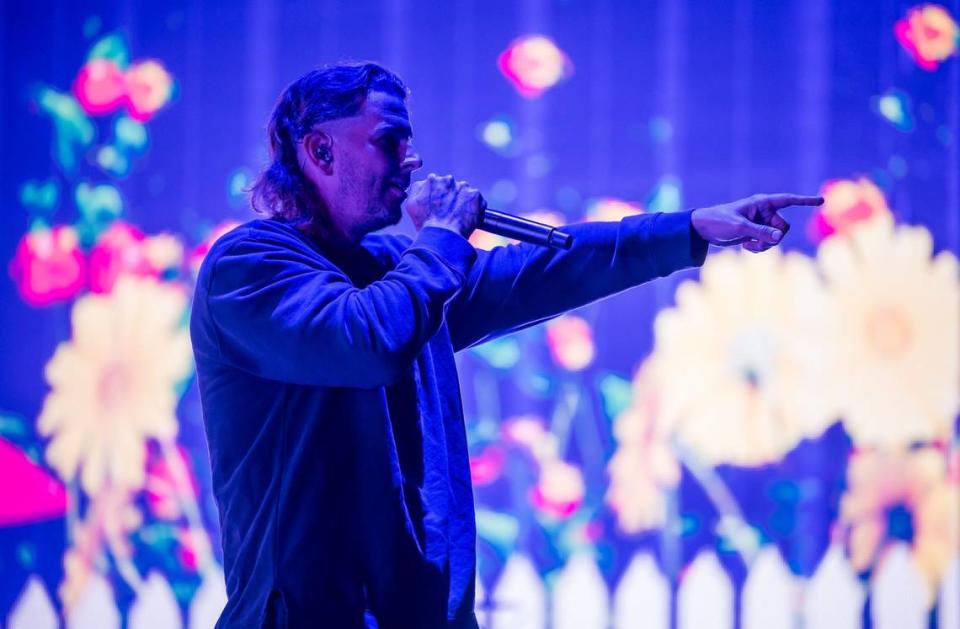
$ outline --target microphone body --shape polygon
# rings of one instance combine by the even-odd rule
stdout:
[[[529,243],[561,249],[570,249],[573,244],[573,236],[555,227],[527,219],[485,208],[477,228],[491,233]]]

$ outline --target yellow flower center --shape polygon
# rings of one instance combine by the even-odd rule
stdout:
[[[867,314],[865,329],[869,347],[881,358],[894,359],[902,357],[910,346],[912,335],[910,323],[906,314],[896,307],[885,305],[880,305]]]

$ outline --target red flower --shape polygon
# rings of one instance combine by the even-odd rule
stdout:
[[[205,531],[199,529],[177,528],[176,533],[177,540],[180,544],[177,551],[178,557],[181,564],[189,570],[196,572],[201,568],[203,563],[209,559],[211,550],[209,539]]]
[[[555,362],[562,367],[570,371],[578,371],[584,369],[594,360],[595,352],[592,331],[589,324],[582,318],[571,315],[565,315],[547,323],[546,332],[548,345],[552,356]]]
[[[73,92],[85,112],[92,115],[100,115],[109,114],[125,104],[130,117],[141,122],[147,121],[170,100],[173,92],[173,79],[161,63],[155,60],[146,60],[137,63],[125,72],[112,60],[97,58],[86,63],[78,74],[73,86]]]
[[[99,58],[88,61],[80,71],[73,85],[73,92],[85,112],[92,115],[102,115],[112,112],[122,105],[126,96],[127,88],[123,71],[111,60]]]
[[[870,179],[861,178],[857,180],[833,180],[826,183],[821,190],[821,194],[824,198],[824,204],[812,215],[807,229],[810,240],[817,244],[826,238],[835,235],[845,235],[861,223],[892,215],[882,192]]]
[[[547,461],[542,467],[538,484],[531,492],[531,501],[539,511],[555,518],[566,518],[572,515],[584,501],[585,487],[581,471],[576,467],[561,460]]]
[[[145,236],[139,229],[122,221],[115,221],[101,236],[91,251],[89,259],[90,287],[94,293],[110,293],[118,277],[122,274],[131,274],[141,276],[159,277],[159,273],[149,261],[146,255]]]
[[[939,63],[956,53],[959,29],[957,24],[944,7],[930,4],[912,8],[908,11],[907,16],[896,23],[894,30],[896,38],[923,70],[935,71]]]
[[[75,297],[85,284],[86,265],[77,234],[73,227],[62,225],[52,228],[37,229],[28,233],[21,239],[10,267],[10,271],[24,300],[32,306],[44,306]]]
[[[200,266],[203,260],[213,245],[219,238],[241,224],[234,220],[229,220],[221,223],[212,229],[205,239],[198,246],[194,248],[189,257],[189,264],[195,275],[199,272]]]
[[[573,68],[569,58],[547,37],[537,35],[518,38],[498,57],[498,68],[521,95],[527,98],[534,98],[539,96],[545,91],[572,74]]]
[[[506,459],[506,455],[502,447],[495,445],[489,445],[478,454],[474,456],[470,457],[470,467],[472,483],[476,486],[480,486],[489,484],[499,478],[502,472]]]
[[[186,452],[182,447],[178,446],[170,452],[178,460],[170,461],[166,453],[154,452],[147,466],[147,478],[145,484],[145,494],[149,508],[159,519],[176,520],[182,516],[182,503],[195,500],[199,493],[198,485]]]
[[[149,120],[172,97],[173,80],[162,64],[154,60],[148,60],[137,63],[126,72],[128,110],[131,118],[141,122]]]

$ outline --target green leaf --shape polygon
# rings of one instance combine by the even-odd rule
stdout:
[[[36,549],[33,544],[27,542],[23,542],[18,545],[16,549],[18,560],[25,569],[32,571],[36,560]]]
[[[484,360],[491,366],[498,369],[508,369],[516,365],[520,358],[520,349],[518,341],[514,338],[509,337],[505,337],[485,343],[474,348],[470,351]]]
[[[130,161],[125,154],[119,151],[112,145],[101,146],[97,151],[95,159],[98,165],[107,173],[118,177],[122,177],[128,174],[130,170]]]
[[[601,379],[599,385],[604,410],[606,415],[611,419],[615,418],[623,412],[630,404],[632,393],[632,387],[630,381],[614,374],[606,374]]]
[[[115,126],[115,134],[116,142],[119,147],[138,151],[142,151],[146,147],[148,138],[145,126],[141,123],[128,117],[124,116],[117,119]]]
[[[121,215],[123,208],[122,198],[117,188],[109,184],[91,185],[82,181],[75,189],[75,201],[81,217],[76,226],[82,243],[86,246],[92,245],[100,234],[115,220]]]
[[[174,526],[167,523],[158,522],[142,527],[139,531],[139,536],[144,543],[162,554],[171,553],[177,542]]]
[[[53,210],[56,205],[59,195],[59,186],[57,181],[53,179],[49,179],[44,181],[34,180],[29,180],[23,183],[20,188],[20,201],[25,207],[41,210]]]
[[[682,209],[683,202],[681,181],[673,175],[664,175],[658,182],[654,190],[648,198],[646,204],[649,211],[654,212],[676,212]]]
[[[87,61],[98,59],[104,59],[112,61],[121,69],[125,69],[129,63],[129,53],[127,45],[123,37],[118,33],[113,33],[102,38],[95,42],[88,54]]]
[[[78,161],[78,155],[87,149],[95,139],[96,129],[79,104],[71,95],[62,93],[47,87],[36,88],[34,100],[40,110],[52,118],[54,125],[54,158],[62,170],[68,174],[74,174]]]
[[[11,438],[23,437],[28,434],[27,422],[24,418],[12,415],[0,414],[0,436]]]
[[[519,534],[519,524],[516,518],[512,516],[484,509],[477,509],[476,513],[477,535],[496,548],[502,556],[508,556],[516,545]]]

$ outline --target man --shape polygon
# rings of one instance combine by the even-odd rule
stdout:
[[[217,241],[204,261],[198,280],[191,329],[222,530],[228,598],[218,627],[474,627],[475,525],[467,449],[454,352],[704,261],[708,242],[762,251],[778,243],[789,226],[776,210],[791,204],[819,204],[820,198],[772,195],[686,212],[634,216],[617,223],[590,223],[568,226],[576,245],[567,252],[523,244],[477,252],[467,241],[484,207],[480,194],[465,182],[433,175],[410,186],[411,174],[423,164],[413,148],[404,84],[394,74],[372,63],[329,67],[306,74],[286,88],[268,125],[273,162],[253,187],[253,206],[270,217],[242,225]],[[370,233],[401,220],[403,202],[418,231],[416,239]]]

